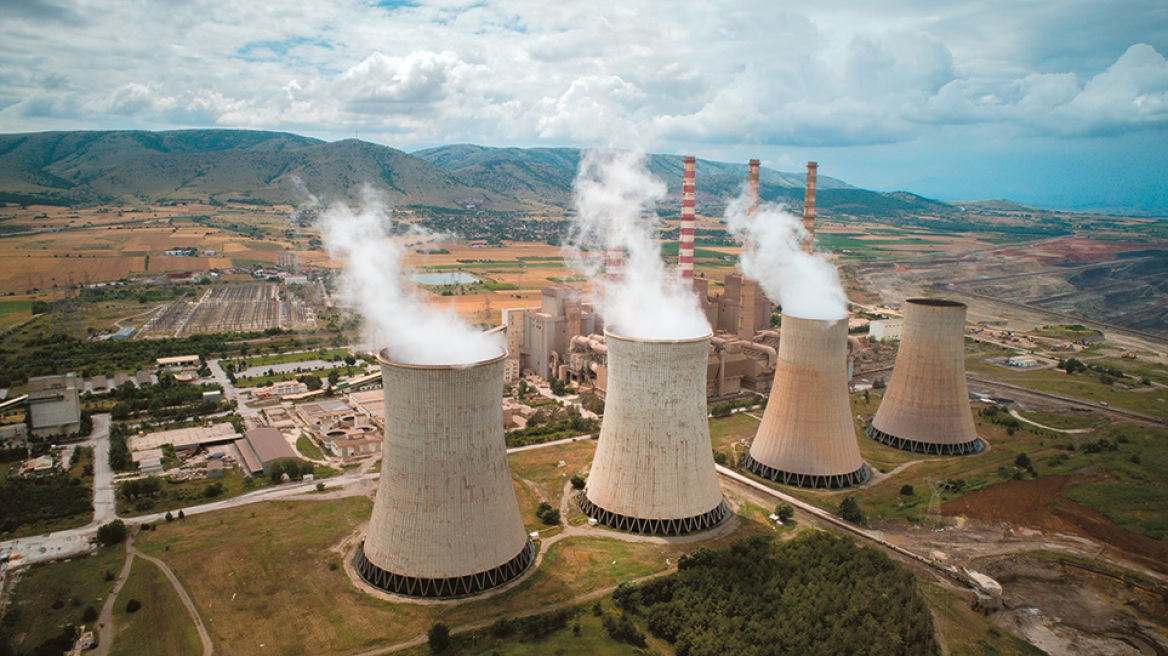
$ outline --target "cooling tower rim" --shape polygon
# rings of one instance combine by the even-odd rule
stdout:
[[[827,326],[832,326],[840,322],[846,322],[847,320],[846,316],[836,319],[819,319],[803,317],[796,315],[789,314],[785,312],[781,314],[783,322],[789,320],[787,319],[815,324],[819,324]]]
[[[393,359],[389,354],[389,348],[380,349],[377,354],[377,358],[380,364],[403,369],[435,371],[444,370],[463,370],[492,364],[504,360],[508,357],[508,350],[499,346],[500,354],[494,357],[477,361],[461,363],[439,364],[414,364],[401,362]]]
[[[666,339],[657,339],[633,337],[622,335],[607,328],[603,331],[606,339],[614,339],[627,342],[658,344],[687,344],[708,341],[713,337],[712,331],[701,336],[692,338]]]
[[[914,298],[912,299],[906,299],[905,304],[910,304],[924,306],[952,308],[967,308],[966,304],[961,302],[946,299],[932,298]]]

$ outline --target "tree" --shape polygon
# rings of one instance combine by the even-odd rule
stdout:
[[[1022,469],[1030,470],[1032,467],[1032,462],[1026,453],[1022,452],[1017,455],[1014,461],[1015,466]]]
[[[838,515],[843,519],[851,523],[860,524],[864,522],[864,516],[858,504],[853,497],[849,496],[841,502]]]
[[[785,523],[793,517],[794,513],[794,506],[788,502],[780,502],[775,509],[775,513],[781,522]]]
[[[130,599],[126,605],[125,612],[129,614],[133,613],[137,611],[141,608],[141,602],[136,599]]]
[[[97,532],[97,538],[100,543],[107,546],[122,542],[126,537],[127,533],[125,525],[121,520],[115,520],[100,527]]]
[[[181,520],[185,519],[185,515],[184,510],[180,509],[177,514],[177,518]]]
[[[900,490],[900,494],[904,496],[914,496],[914,490],[913,486],[909,484],[904,484]]]
[[[169,511],[167,511],[164,517],[165,521],[170,522],[174,520],[174,518],[173,514]]]
[[[570,482],[573,488],[579,490],[583,489],[585,485],[585,479],[579,475],[573,475],[570,480]]]
[[[450,637],[449,628],[444,624],[440,622],[433,625],[427,633],[429,647],[432,654],[440,654],[445,652],[450,646]]]

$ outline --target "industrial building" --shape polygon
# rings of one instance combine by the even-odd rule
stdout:
[[[76,434],[80,429],[80,418],[81,414],[79,398],[78,379],[74,373],[29,378],[28,385],[29,422],[32,436],[37,437]]]
[[[504,584],[522,574],[533,561],[534,548],[526,533],[515,494],[506,453],[500,399],[506,354],[469,365],[412,365],[395,362],[383,351],[380,355],[384,396],[384,424],[383,463],[378,491],[366,536],[353,565],[366,582],[388,592],[418,597],[439,598],[471,595]]]
[[[596,452],[585,489],[577,498],[581,510],[604,525],[633,532],[666,535],[674,535],[705,530],[719,524],[727,512],[714,465],[706,411],[705,382],[710,336],[680,340],[651,340],[627,338],[606,331],[609,365],[606,407]]]
[[[251,474],[255,475],[268,473],[272,464],[277,461],[287,459],[298,459],[298,455],[288,443],[279,429],[270,427],[264,427],[247,430],[243,438],[235,442],[246,467]]]
[[[964,303],[939,299],[918,298],[906,300],[903,335],[890,381],[873,421],[865,430],[868,436],[882,443],[905,450],[929,454],[956,455],[980,452],[985,446],[977,435],[970,407],[964,365],[964,331],[966,308]]]
[[[774,382],[764,416],[744,464],[757,475],[785,484],[817,488],[839,488],[858,484],[867,480],[869,473],[860,455],[850,409],[846,367],[848,341],[847,322],[798,318],[783,314],[782,333]]]
[[[511,383],[527,372],[545,378],[556,376],[567,380],[567,374],[560,369],[565,365],[571,338],[596,333],[603,325],[590,304],[583,303],[581,289],[565,285],[549,285],[542,288],[540,309],[519,308],[504,310],[503,317],[507,332],[509,354],[505,370],[505,380]]]
[[[897,340],[901,339],[904,323],[903,317],[890,319],[874,320],[868,323],[870,339],[879,340]]]

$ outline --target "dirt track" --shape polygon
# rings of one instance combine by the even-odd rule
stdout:
[[[957,500],[944,504],[940,510],[946,515],[963,516],[997,524],[1034,527],[1045,531],[1071,534],[1086,537],[1106,545],[1124,557],[1163,574],[1168,574],[1168,544],[1121,528],[1099,512],[1064,497],[1063,493],[1077,485],[1102,480],[1102,477],[1043,476],[1034,480],[1010,481],[968,494]]]

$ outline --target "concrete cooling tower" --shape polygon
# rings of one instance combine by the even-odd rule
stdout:
[[[608,354],[608,383],[603,420],[598,445],[585,490],[577,498],[582,511],[605,525],[632,532],[671,535],[701,531],[717,525],[728,513],[715,472],[706,413],[706,377],[710,336],[676,340],[652,340],[628,338],[605,331]]]
[[[847,339],[847,320],[831,321],[798,318],[783,314],[775,377],[767,407],[745,464],[755,474],[785,484],[817,488],[837,488],[860,484],[868,478],[869,473],[861,458],[849,403],[846,363]]]
[[[964,365],[964,326],[967,306],[960,302],[924,298],[906,300],[901,343],[889,385],[874,419],[865,431],[868,436],[880,442],[900,449],[927,454],[956,455],[980,452],[984,445],[977,435],[969,404]]]
[[[380,483],[367,534],[355,560],[356,569],[368,584],[390,592],[417,597],[449,597],[473,594],[503,584],[520,575],[531,564],[534,552],[522,521],[506,455],[501,400],[505,354],[471,365],[412,365],[391,361],[383,350],[380,357],[384,387],[385,432]]]

